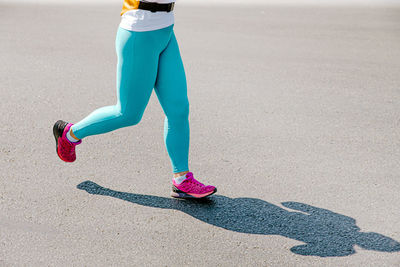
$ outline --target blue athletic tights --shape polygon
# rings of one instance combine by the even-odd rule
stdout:
[[[185,73],[179,50],[178,44],[174,34],[172,26],[158,30],[143,32],[134,32],[119,28],[116,39],[116,49],[118,58],[117,73],[117,96],[118,100],[116,105],[103,107],[96,110],[79,122],[72,126],[72,130],[76,137],[81,139],[88,136],[109,132],[119,128],[135,125],[139,123],[150,98],[153,87],[166,116],[164,127],[164,139],[167,150],[170,157],[174,173],[188,171],[189,135],[189,105]]]

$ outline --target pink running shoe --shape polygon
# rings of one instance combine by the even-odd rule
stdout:
[[[73,162],[76,160],[75,147],[75,146],[79,144],[83,141],[81,140],[78,142],[74,143],[69,141],[66,136],[70,128],[73,124],[65,122],[61,120],[59,120],[54,124],[53,128],[53,132],[56,142],[56,150],[58,155],[60,159],[66,162]]]
[[[173,183],[171,196],[177,198],[203,198],[209,196],[213,194],[217,191],[216,187],[210,185],[206,186],[203,184],[199,182],[193,177],[193,173],[189,172],[186,175],[186,179],[180,184],[175,183],[174,178],[172,181]]]

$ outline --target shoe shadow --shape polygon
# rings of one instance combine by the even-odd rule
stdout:
[[[364,249],[385,252],[400,252],[400,243],[389,237],[373,232],[361,232],[353,218],[324,209],[297,202],[283,202],[283,206],[296,211],[292,212],[262,200],[254,198],[231,198],[220,195],[215,195],[209,198],[197,200],[183,200],[147,195],[136,194],[116,191],[103,187],[91,181],[84,181],[76,187],[91,194],[108,196],[145,206],[157,208],[178,210],[206,223],[228,230],[242,233],[268,235],[279,235],[300,241],[306,244],[290,248],[292,252],[301,255],[327,257],[347,256],[355,253],[354,245],[358,245]]]

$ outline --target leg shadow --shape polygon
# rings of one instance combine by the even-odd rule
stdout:
[[[400,252],[400,243],[389,237],[374,232],[361,232],[353,218],[324,209],[297,202],[283,202],[282,206],[297,211],[291,212],[263,200],[252,198],[231,198],[220,195],[215,195],[210,198],[199,200],[183,200],[147,195],[136,194],[116,191],[103,187],[91,181],[85,181],[77,186],[78,189],[84,190],[91,194],[108,196],[131,202],[139,205],[157,208],[178,210],[206,223],[228,230],[243,233],[269,235],[279,235],[306,243],[292,248],[292,252],[301,255],[310,255],[324,257],[345,256],[355,254],[354,245],[357,245],[365,249],[386,252]]]

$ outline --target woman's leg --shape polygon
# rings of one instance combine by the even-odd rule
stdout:
[[[159,61],[157,79],[155,87],[155,91],[166,116],[164,127],[164,139],[167,150],[170,157],[174,173],[183,173],[188,171],[189,138],[190,137],[189,122],[188,118],[189,114],[189,103],[187,93],[186,77],[177,41],[173,32],[171,38],[165,50],[161,53]]]
[[[155,31],[151,32],[133,32],[119,28],[116,40],[116,51],[118,56],[117,75],[117,97],[118,101],[116,105],[103,107],[96,110],[82,120],[71,127],[74,135],[80,139],[92,135],[106,133],[122,127],[130,126],[139,123],[149,99],[156,80],[158,65],[159,55],[162,50],[162,41],[158,42],[155,36],[167,39],[167,33]]]

